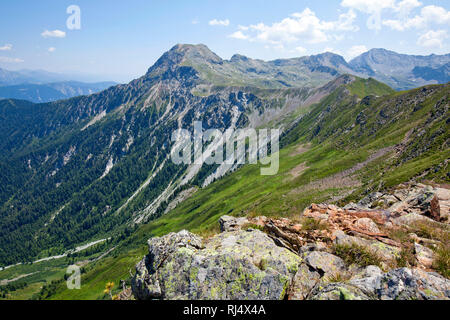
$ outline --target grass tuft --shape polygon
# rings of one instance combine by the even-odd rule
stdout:
[[[434,269],[436,269],[440,274],[449,279],[450,279],[450,246],[446,245],[442,245],[436,252],[435,258],[433,264]]]
[[[382,261],[380,257],[375,253],[365,247],[356,244],[348,245],[335,245],[333,248],[333,253],[343,259],[346,264],[349,265],[354,264],[358,265],[362,267],[366,267],[372,265],[379,266],[377,267],[382,267]]]

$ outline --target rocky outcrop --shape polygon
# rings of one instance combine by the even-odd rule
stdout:
[[[138,299],[238,299],[276,300],[285,298],[292,279],[297,272],[303,258],[288,250],[278,247],[270,237],[258,230],[249,229],[222,233],[208,240],[204,240],[186,231],[172,233],[160,238],[153,238],[149,240],[149,253],[136,267],[136,273],[132,282],[133,295]]]
[[[435,262],[440,248],[448,248],[448,238],[449,230],[444,210],[448,200],[448,189],[419,185],[403,186],[388,193],[371,193],[356,204],[350,204],[342,208],[326,204],[312,204],[295,221],[285,218],[271,219],[263,216],[254,218],[223,216],[219,219],[221,233],[206,240],[187,231],[180,232],[149,240],[149,253],[136,267],[136,273],[132,281],[132,291],[136,299],[241,299],[274,300],[280,299],[303,300],[317,300],[354,299],[358,300],[431,299],[450,299],[450,281],[437,273],[436,269],[445,275],[442,266],[435,269]]]
[[[450,206],[450,191],[449,189],[420,184],[404,184],[399,186],[394,190],[385,193],[375,192],[368,195],[362,199],[356,204],[352,203],[345,206],[345,209],[364,210],[382,209],[388,211],[397,216],[402,216],[410,214],[415,214],[424,216],[439,222],[449,222]]]
[[[353,215],[340,208],[330,207],[324,214],[310,208],[304,211],[306,215],[320,215],[323,222],[326,217],[330,230],[309,229],[288,219],[273,220],[263,217],[242,219],[225,216],[220,219],[222,233],[205,240],[187,231],[172,233],[162,237],[151,238],[148,243],[150,253],[136,265],[136,273],[132,280],[132,291],[135,298],[140,300],[159,299],[184,299],[205,300],[214,299],[237,300],[251,299],[256,300],[327,300],[344,299],[348,300],[437,299],[450,299],[450,281],[436,273],[416,268],[395,268],[387,272],[374,265],[363,267],[345,261],[333,253],[332,246],[355,243],[359,246],[369,248],[381,258],[383,269],[388,270],[390,265],[400,254],[400,248],[385,243],[389,238],[377,231],[378,226],[374,221],[383,221],[385,216],[376,211],[373,216],[367,211]],[[414,248],[417,259],[424,266],[431,266],[433,259],[433,251],[417,243]],[[353,229],[337,228],[349,225],[351,219],[355,219],[350,225],[367,232],[364,237],[346,234]],[[264,226],[264,232],[250,227],[253,225]],[[323,206],[315,205],[316,210],[323,210]],[[385,238],[383,243],[376,237]]]

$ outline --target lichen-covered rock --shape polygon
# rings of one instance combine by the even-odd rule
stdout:
[[[420,215],[427,216],[436,221],[446,222],[448,220],[450,204],[450,190],[443,188],[436,188],[421,184],[410,184],[408,185],[402,185],[391,193],[384,194],[380,193],[371,193],[356,204],[348,204],[345,208],[363,209],[380,208],[387,208],[391,212],[401,215],[414,213]]]
[[[426,272],[422,270],[416,269],[401,268],[393,270],[381,275],[376,275],[360,279],[353,279],[346,283],[336,283],[317,288],[312,294],[312,299],[351,299],[364,300],[368,299],[385,300],[431,300],[450,299],[450,281],[435,273]]]
[[[324,275],[336,275],[344,271],[345,271],[345,265],[344,261],[340,258],[327,252],[314,251],[308,254],[307,254],[304,260],[307,265],[318,272],[319,274]]]
[[[246,218],[242,217],[222,216],[219,220],[220,228],[221,232],[233,231],[237,231],[238,230],[244,225],[250,221]]]
[[[222,233],[208,240],[202,242],[200,238],[186,231],[175,234],[170,234],[160,238],[153,238],[149,240],[149,254],[136,267],[136,274],[132,282],[132,289],[137,299],[217,299],[238,300],[251,299],[264,300],[283,299],[302,260],[299,256],[286,249],[278,247],[265,233],[257,230],[240,231]],[[157,287],[160,287],[160,294],[155,294]]]
[[[360,270],[359,272],[355,272],[355,273],[352,277],[352,279],[356,279],[367,278],[372,277],[381,276],[383,272],[382,271],[378,266],[374,266],[372,265],[361,269]]]
[[[380,276],[354,280],[349,283],[359,288],[369,295],[375,295],[378,299],[385,300],[423,300],[446,299],[450,298],[450,281],[434,273],[430,273],[417,269],[413,270],[406,268],[403,268],[390,271]]]
[[[411,226],[417,223],[423,222],[426,223],[431,223],[429,224],[435,223],[435,221],[425,216],[415,213],[411,213],[399,217],[394,219],[393,220],[394,224],[401,226]]]
[[[308,266],[306,264],[302,264],[293,279],[291,287],[289,291],[289,300],[303,300],[307,299],[310,293],[319,282],[320,284],[321,276],[318,272],[313,270]]]
[[[158,279],[155,277],[151,277],[147,268],[147,259],[145,258],[136,265],[136,273],[133,279],[132,284],[132,290],[133,294],[136,299],[157,299],[161,298],[162,294]]]
[[[311,300],[372,300],[373,298],[366,295],[363,291],[358,288],[354,286],[343,283],[332,283],[325,286],[320,286],[315,289],[311,295]]]

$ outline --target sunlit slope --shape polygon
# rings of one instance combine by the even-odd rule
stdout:
[[[450,155],[448,146],[449,136],[449,85],[430,86],[402,93],[393,93],[382,84],[369,80],[357,79],[354,83],[341,86],[319,103],[281,138],[283,146],[280,152],[280,170],[276,176],[261,176],[259,166],[248,165],[205,188],[200,190],[169,213],[141,227],[115,250],[115,256],[109,257],[95,265],[84,276],[82,289],[76,292],[68,291],[63,284],[58,285],[51,299],[84,299],[103,298],[101,282],[114,281],[117,285],[119,280],[129,277],[129,271],[139,259],[137,254],[135,260],[130,258],[137,252],[145,252],[146,240],[150,237],[186,229],[206,236],[218,231],[218,218],[224,214],[242,216],[296,216],[312,202],[346,202],[372,191],[390,187],[413,178],[441,182],[449,182],[447,162]]]

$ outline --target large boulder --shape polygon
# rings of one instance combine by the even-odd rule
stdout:
[[[303,254],[305,257],[304,262],[301,266],[293,279],[289,294],[289,300],[307,300],[311,292],[316,286],[330,280],[330,278],[338,276],[346,271],[345,264],[342,259],[329,253],[320,251],[304,252]]]
[[[273,300],[285,298],[293,277],[297,272],[302,260],[299,256],[288,250],[277,246],[271,238],[259,230],[237,231],[221,233],[206,241],[186,231],[178,233],[172,233],[160,238],[153,238],[149,240],[149,253],[136,267],[136,274],[132,280],[132,289],[135,297],[142,300],[153,299],[192,299],[197,300],[212,299],[241,300],[245,299],[262,300]]]
[[[241,217],[223,216],[219,219],[219,223],[221,232],[234,231],[240,230],[242,226],[250,222],[247,218]]]
[[[311,268],[323,275],[335,276],[346,270],[344,261],[340,258],[327,252],[314,251],[306,255],[305,259],[305,263]]]
[[[311,268],[306,264],[302,264],[293,279],[291,287],[289,293],[289,300],[306,300],[313,289],[320,283],[322,278],[321,274],[317,271]]]

